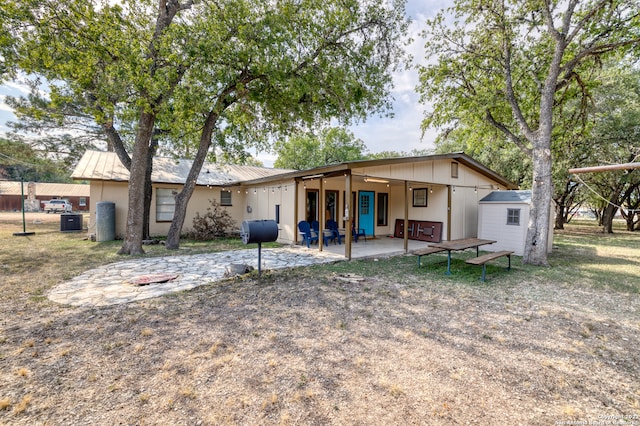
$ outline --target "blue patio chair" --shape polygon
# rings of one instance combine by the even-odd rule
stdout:
[[[310,247],[310,243],[319,241],[316,233],[315,237],[312,232],[310,224],[306,221],[300,221],[297,225],[303,240],[306,244],[309,249]]]
[[[366,234],[364,228],[355,228],[355,224],[352,224],[352,235],[355,242],[357,243],[360,236],[362,236],[364,238],[365,242],[367,241],[366,236]]]
[[[320,235],[319,230],[319,222],[317,221],[312,221],[311,226],[312,229],[316,236]],[[327,235],[327,234],[323,232],[323,243],[325,246],[329,244],[329,241],[334,239],[335,237],[331,234]]]
[[[344,230],[341,231],[338,226],[337,222],[331,219],[327,221],[327,229],[331,230],[332,233],[335,241],[337,240],[337,244],[341,244],[341,238],[343,241],[345,237],[345,233]]]

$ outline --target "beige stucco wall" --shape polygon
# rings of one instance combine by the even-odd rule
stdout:
[[[126,230],[126,225],[128,198],[127,182],[116,182],[94,181],[91,185],[91,192],[89,228],[89,233],[95,233],[96,213],[96,203],[100,201],[109,201],[115,203],[115,230],[116,238],[123,238]],[[188,232],[192,228],[193,218],[197,212],[203,215],[207,213],[207,208],[211,207],[211,200],[214,199],[220,203],[220,188],[197,187],[188,204],[186,218],[182,233]],[[156,189],[161,188],[181,190],[181,185],[161,184],[154,184],[150,212],[150,235],[167,235],[171,222],[156,221]],[[232,194],[232,206],[225,207],[237,223],[238,229],[243,218],[242,212],[245,194],[238,194],[235,190]]]

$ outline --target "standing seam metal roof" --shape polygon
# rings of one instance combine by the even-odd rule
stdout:
[[[230,165],[224,165],[209,163],[205,163],[202,168],[197,180],[197,185],[203,185],[222,186],[242,181],[258,179],[288,173],[293,170],[267,168],[254,166]],[[87,151],[76,167],[72,175],[73,179],[82,180],[129,181],[129,171],[124,167],[115,153],[111,152]],[[194,161],[186,159],[176,159],[164,157],[156,157],[153,161],[152,183],[184,184]]]

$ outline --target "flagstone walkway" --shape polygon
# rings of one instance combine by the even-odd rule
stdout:
[[[247,264],[257,269],[258,263],[258,249],[253,249],[191,255],[135,259],[109,264],[86,272],[53,288],[48,294],[49,299],[58,303],[76,306],[104,306],[128,303],[161,296],[167,294],[191,289],[217,281],[225,277],[228,266],[233,263]],[[288,247],[273,249],[262,249],[262,271],[281,268],[307,266],[316,264],[337,262],[345,259],[343,255],[299,247]],[[175,279],[162,283],[156,283],[140,286],[131,283],[142,276],[156,274],[178,275]]]

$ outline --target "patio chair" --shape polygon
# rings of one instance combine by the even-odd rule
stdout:
[[[341,239],[344,240],[345,236],[345,231],[344,229],[340,230],[336,221],[335,221],[331,219],[327,221],[327,229],[331,231],[336,242],[336,239],[338,244],[341,244]]]
[[[352,224],[352,235],[355,242],[357,243],[360,236],[362,236],[364,238],[365,242],[367,241],[366,236],[366,234],[364,228],[355,228],[355,224]]]
[[[298,224],[298,228],[301,236],[303,240],[306,244],[308,248],[310,248],[310,244],[315,241],[316,243],[318,240],[317,234],[313,235],[310,224],[306,221],[300,221]]]
[[[323,232],[323,243],[325,246],[328,245],[330,240],[334,240],[335,238],[332,232],[326,233],[328,232]],[[311,225],[312,231],[316,233],[315,234],[317,237],[319,234],[319,222],[317,221],[312,221]]]

